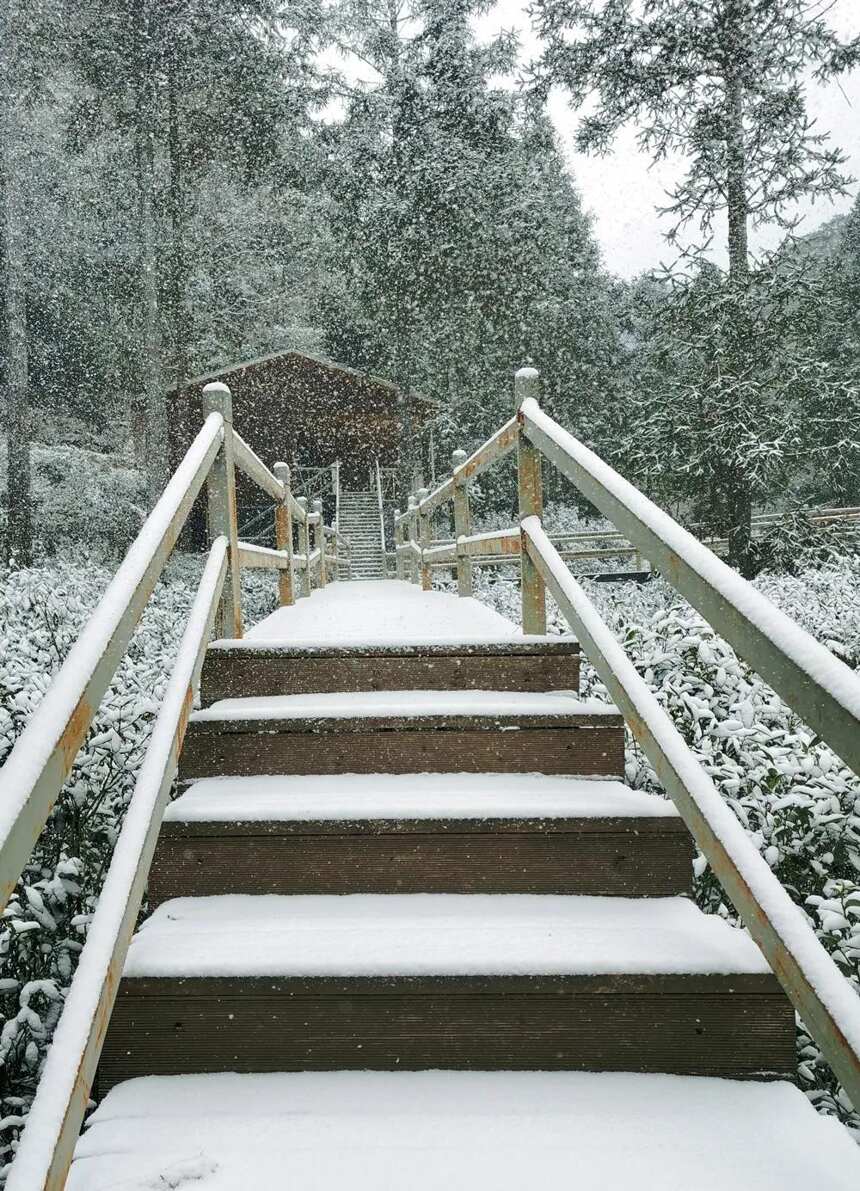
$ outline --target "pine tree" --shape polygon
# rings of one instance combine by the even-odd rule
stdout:
[[[643,7],[626,0],[536,0],[533,9],[548,45],[538,68],[538,91],[558,82],[568,87],[574,105],[581,106],[589,95],[596,95],[596,108],[582,119],[577,135],[579,149],[606,153],[621,126],[635,121],[641,146],[656,160],[678,150],[688,158],[688,172],[669,197],[670,241],[693,221],[710,237],[717,217],[724,214],[729,265],[726,285],[721,287],[720,341],[708,365],[719,375],[722,397],[707,408],[717,431],[733,437],[740,403],[753,384],[761,327],[753,298],[761,286],[750,277],[749,224],[773,223],[792,228],[797,199],[845,193],[844,158],[813,125],[807,113],[803,77],[811,69],[821,81],[836,76],[857,62],[860,42],[841,44],[818,5],[804,0],[654,0]],[[720,510],[729,536],[731,561],[745,571],[752,569],[751,538],[752,499],[759,460],[768,452],[767,431],[755,432],[758,407],[751,403],[744,423],[750,430],[731,452],[717,451],[708,468],[711,497]],[[708,309],[692,293],[688,310]]]
[[[506,37],[485,46],[476,44],[469,21],[478,5],[431,2],[412,10],[414,21],[405,29],[394,20],[360,45],[360,56],[377,70],[377,84],[352,94],[346,120],[332,132],[332,284],[320,304],[329,352],[341,360],[386,374],[439,400],[443,410],[437,424],[445,448],[475,445],[511,414],[511,371],[529,356],[544,370],[546,399],[561,413],[575,388],[577,422],[599,386],[596,378],[614,348],[607,292],[591,230],[545,117],[528,112],[520,96],[494,84],[494,77],[512,69],[515,45]]]

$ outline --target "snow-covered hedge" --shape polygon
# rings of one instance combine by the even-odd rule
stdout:
[[[660,579],[644,585],[598,583],[583,579],[591,598],[749,833],[751,839],[797,903],[803,907],[821,942],[860,992],[860,782],[672,588]],[[755,586],[851,666],[860,667],[860,558],[854,557],[794,575],[762,574]],[[800,1077],[811,1099],[823,1110],[860,1125],[811,1039],[800,1029],[798,1046]],[[476,594],[508,617],[519,618],[519,590],[516,580],[495,578],[490,570],[476,573]],[[734,919],[736,914],[701,856],[695,864],[696,898],[706,910]],[[650,765],[628,732],[626,780],[635,787],[660,789]],[[593,669],[583,666],[582,692],[594,697],[609,698]],[[550,603],[550,628],[562,631],[567,627],[556,607]]]
[[[127,804],[200,574],[201,560],[182,556],[172,563],[154,594],[98,714],[21,883],[3,915],[0,937],[0,1155],[8,1163],[68,987]],[[0,575],[0,765],[38,702],[111,578],[113,567],[55,561],[48,566]],[[243,576],[246,620],[253,622],[272,610],[275,600],[274,580],[263,571]]]

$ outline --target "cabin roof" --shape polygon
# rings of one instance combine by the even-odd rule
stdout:
[[[205,373],[187,379],[172,388],[170,393],[177,393],[234,375],[259,370],[264,371],[267,365],[280,363],[289,360],[315,365],[329,372],[353,379],[379,390],[397,400],[400,396],[400,388],[392,381],[328,359],[314,353],[291,349],[270,353],[251,359],[221,366]],[[414,390],[409,393],[410,403],[423,407],[429,413],[439,408],[437,402]]]

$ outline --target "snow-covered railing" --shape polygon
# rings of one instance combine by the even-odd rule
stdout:
[[[542,529],[541,458],[549,460],[614,525],[619,541],[643,555],[815,732],[856,772],[860,773],[860,677],[589,449],[539,408],[537,371],[527,367],[516,374],[517,416],[468,458],[456,451],[452,475],[432,492],[417,491],[396,521],[398,573],[429,586],[431,566],[457,561],[459,594],[471,595],[471,560],[520,552],[523,632],[546,632],[545,592],[549,589],[715,873],[855,1106],[860,1107],[860,1000],[818,940],[804,916],[781,885],[571,573],[561,553]],[[469,533],[468,481],[516,447],[520,527],[483,534]],[[455,502],[455,541],[431,545],[431,514],[451,499]],[[853,519],[857,510],[821,510],[820,519]]]
[[[99,901],[6,1186],[13,1191],[62,1188],[82,1121],[128,947],[138,915],[163,811],[170,790],[210,635],[241,636],[242,630],[240,567],[277,567],[281,603],[293,603],[293,515],[299,522],[300,537],[314,531],[313,548],[304,552],[304,587],[309,590],[316,570],[320,584],[327,580],[327,561],[336,568],[337,554],[323,552],[324,530],[320,509],[311,514],[290,493],[288,467],[276,464],[272,473],[233,429],[230,390],[218,383],[203,390],[208,416],[0,771],[0,910],[6,905],[45,824],[146,605],[201,489],[207,488],[210,551]],[[238,542],[234,469],[239,467],[276,500],[276,550]]]
[[[617,530],[591,530],[548,534],[549,539],[565,561],[588,561],[631,557],[638,561],[641,557],[640,549],[630,543],[626,535]],[[852,507],[820,510],[805,510],[800,514],[812,526],[852,525],[860,520],[860,510]],[[431,568],[449,568],[457,559],[457,539],[452,538],[431,539],[426,553]],[[481,566],[519,566],[518,547],[502,551],[492,547],[483,553],[470,548],[466,549],[475,564]],[[794,514],[770,513],[754,515],[752,519],[752,535],[754,539],[766,532],[785,523]],[[703,541],[715,554],[724,555],[728,550],[728,538],[706,537]],[[449,479],[442,488],[450,484]]]

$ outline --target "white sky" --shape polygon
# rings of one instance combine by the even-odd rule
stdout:
[[[612,156],[602,159],[574,153],[572,145],[577,119],[562,94],[552,96],[549,109],[585,205],[595,216],[595,227],[607,267],[626,278],[674,257],[676,251],[661,238],[666,224],[657,216],[655,208],[665,203],[665,190],[681,175],[683,163],[667,161],[655,167],[637,150],[634,127],[627,128],[618,136]],[[809,113],[848,156],[847,172],[860,179],[860,70],[826,87],[809,84]],[[520,33],[522,61],[536,57],[540,47],[527,19],[525,0],[499,0],[494,10],[479,23],[479,35],[488,36],[501,29],[513,29]],[[832,25],[843,38],[860,35],[860,0],[836,0],[828,16]],[[851,206],[851,198],[801,207],[804,219],[799,231],[807,231]],[[764,229],[753,237],[753,246],[775,247],[783,234],[777,229]],[[854,183],[851,196],[858,191]]]

